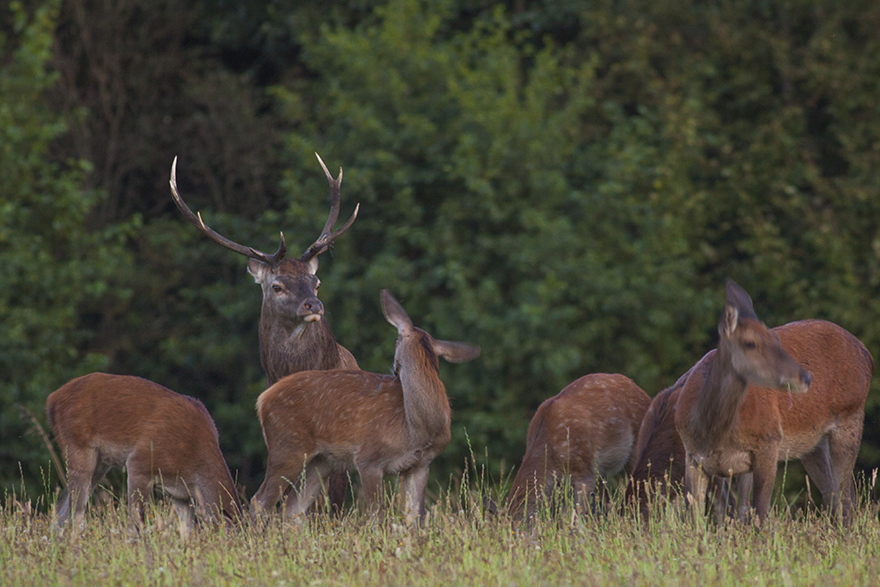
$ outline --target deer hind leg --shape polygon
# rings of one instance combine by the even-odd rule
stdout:
[[[83,528],[85,510],[91,493],[94,488],[103,478],[110,467],[100,462],[98,451],[94,448],[80,451],[72,451],[68,456],[68,480],[67,487],[62,491],[56,506],[56,514],[55,527],[61,527],[72,521],[76,528]]]
[[[858,413],[853,417],[843,422],[828,434],[828,444],[833,484],[834,498],[832,503],[840,509],[832,509],[835,514],[838,510],[842,514],[844,521],[849,521],[856,497],[853,479],[853,472],[861,441],[864,417],[862,413]]]
[[[307,464],[299,480],[297,480],[285,503],[285,514],[288,519],[292,519],[306,512],[323,488],[326,479],[333,470],[332,465],[325,459],[319,457],[314,459]]]
[[[127,495],[129,520],[134,530],[139,532],[143,526],[144,520],[144,501],[150,496],[151,492],[153,479],[150,473],[141,471],[138,467],[134,466],[129,462],[128,466]]]
[[[426,512],[424,501],[428,481],[429,469],[429,465],[419,465],[401,475],[401,487],[404,494],[405,504],[404,511],[406,522],[411,525],[416,525],[423,522]]]
[[[829,439],[825,435],[811,452],[801,458],[802,463],[807,474],[814,485],[818,488],[826,507],[835,512],[839,510],[840,505],[839,486],[835,484],[831,459]]]

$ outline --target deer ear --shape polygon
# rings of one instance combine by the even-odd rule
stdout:
[[[741,317],[746,318],[757,319],[750,296],[744,289],[732,280],[728,279],[726,287],[727,304],[735,307]]]
[[[739,319],[739,311],[733,305],[727,304],[724,309],[724,313],[719,324],[719,333],[722,338],[730,338],[736,329]]]
[[[432,346],[436,354],[453,363],[460,363],[469,361],[476,358],[481,353],[481,348],[477,345],[467,343],[438,340],[432,340]]]
[[[382,309],[386,319],[389,323],[397,328],[399,332],[413,327],[413,323],[406,312],[400,304],[392,295],[389,291],[383,289],[380,293],[380,298]]]
[[[269,265],[256,259],[252,258],[248,260],[248,273],[254,277],[256,283],[263,284],[266,280],[270,269]]]
[[[318,257],[317,255],[308,261],[308,270],[311,275],[315,275],[317,272],[319,264]]]

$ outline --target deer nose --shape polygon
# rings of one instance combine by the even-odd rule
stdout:
[[[804,369],[801,369],[800,376],[801,381],[805,390],[810,386],[812,378],[810,372]]]
[[[303,301],[300,306],[297,314],[302,317],[317,316],[321,316],[324,314],[324,310],[322,302],[316,298],[312,298]]]

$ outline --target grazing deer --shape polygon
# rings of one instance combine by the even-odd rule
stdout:
[[[439,376],[438,356],[452,362],[465,362],[478,356],[481,348],[469,344],[436,340],[414,325],[404,310],[387,290],[381,292],[382,310],[388,322],[399,330],[392,376],[359,371],[308,371],[286,377],[261,394],[257,402],[257,410],[268,452],[267,476],[251,501],[255,515],[272,508],[288,489],[292,491],[285,508],[288,518],[305,511],[313,501],[325,476],[335,466],[357,467],[361,481],[363,498],[371,508],[378,505],[384,475],[400,474],[405,500],[405,514],[408,521],[420,520],[425,514],[424,499],[430,464],[449,442],[451,412],[444,386]]]
[[[597,476],[607,477],[615,474],[625,467],[630,470],[633,464],[632,449],[641,421],[651,401],[648,395],[629,378],[618,374],[589,374],[571,383],[555,396],[544,401],[539,407],[529,426],[526,453],[512,485],[508,509],[515,519],[532,519],[541,500],[550,497],[555,487],[561,487],[564,480],[569,477],[576,492],[576,504],[583,505],[596,486]]]
[[[209,414],[200,401],[174,392],[151,381],[137,377],[93,373],[71,380],[47,398],[48,419],[67,464],[69,482],[58,500],[56,525],[61,527],[72,520],[81,528],[88,498],[95,487],[112,467],[126,467],[128,479],[128,506],[130,519],[137,529],[143,523],[143,500],[149,496],[154,486],[170,497],[180,518],[182,536],[188,534],[194,522],[193,501],[197,504],[200,515],[209,519],[223,515],[238,521],[242,511],[231,474],[220,450],[217,431]]]
[[[192,212],[178,192],[176,177],[176,157],[172,165],[170,183],[173,199],[183,215],[211,240],[248,258],[248,271],[262,287],[263,297],[259,327],[260,355],[268,387],[287,375],[307,370],[358,369],[357,361],[348,350],[336,342],[330,327],[324,316],[324,306],[317,296],[320,281],[316,275],[319,255],[328,250],[332,243],[350,227],[357,217],[358,205],[349,220],[335,232],[331,231],[338,218],[340,206],[341,168],[337,179],[333,178],[321,158],[316,155],[330,186],[331,210],[319,238],[297,259],[285,258],[286,246],[283,232],[278,250],[270,255],[231,241],[208,227],[202,220],[200,215]],[[344,503],[348,479],[346,471],[336,471],[328,480],[328,495],[330,504],[334,511],[339,511]]]
[[[873,359],[862,343],[850,333],[829,321],[811,320],[795,322],[769,330],[756,316],[749,295],[733,281],[727,281],[727,303],[719,323],[720,340],[717,350],[707,355],[692,371],[680,391],[675,422],[685,449],[685,493],[697,504],[703,504],[710,475],[725,477],[751,472],[753,476],[753,505],[759,523],[767,519],[778,460],[799,459],[834,515],[839,512],[848,519],[854,497],[852,471],[860,444],[864,418],[864,408],[873,372]],[[694,510],[698,517],[702,515],[701,507]]]

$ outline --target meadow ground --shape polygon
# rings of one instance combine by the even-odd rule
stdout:
[[[698,585],[880,585],[880,505],[863,497],[851,526],[842,528],[816,507],[791,508],[777,500],[771,519],[760,530],[742,523],[698,524],[683,521],[678,502],[658,508],[647,522],[630,512],[619,513],[615,507],[600,515],[561,514],[554,522],[546,518],[527,529],[512,527],[507,517],[482,512],[482,490],[449,490],[431,505],[429,518],[419,529],[402,525],[396,504],[382,520],[355,511],[340,518],[315,516],[298,525],[283,523],[278,515],[265,526],[209,527],[199,529],[184,541],[178,534],[176,517],[170,505],[161,502],[149,511],[146,528],[138,537],[129,530],[122,505],[114,500],[91,507],[83,532],[54,534],[38,500],[33,503],[7,494],[0,515],[0,585],[442,585]],[[862,484],[861,496],[875,494],[877,472]]]

